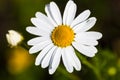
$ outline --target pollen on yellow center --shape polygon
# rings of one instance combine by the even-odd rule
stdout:
[[[74,39],[74,32],[71,27],[70,29],[70,26],[64,25],[60,25],[57,27],[52,31],[51,38],[54,44],[55,45],[61,47],[66,47],[70,45],[71,45],[71,44]]]

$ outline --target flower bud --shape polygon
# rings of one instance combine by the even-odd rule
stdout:
[[[7,35],[6,33],[6,36],[7,40],[11,47],[17,46],[19,42],[20,43],[23,39],[23,36],[19,33],[13,30],[9,30],[8,33]]]

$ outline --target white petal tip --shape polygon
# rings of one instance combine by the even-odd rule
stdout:
[[[36,12],[35,14],[36,18],[40,13],[41,12]]]
[[[74,72],[72,71],[74,70],[70,71],[67,72],[71,73]]]
[[[50,4],[57,4],[53,1],[51,1]]]
[[[30,45],[30,42],[28,40],[27,44]]]
[[[84,11],[86,11],[86,14],[87,12],[90,16],[91,11],[88,9]]]
[[[29,54],[32,54],[35,53],[30,50],[29,51]]]
[[[42,69],[43,68],[46,68],[47,66],[43,64],[41,64]]]
[[[68,69],[66,70],[70,73],[72,73],[74,69],[72,67],[71,71],[70,68],[68,71]]]
[[[75,70],[79,71],[81,70],[81,67],[80,67]]]
[[[75,2],[73,0],[69,0],[68,2]]]
[[[97,52],[92,55],[87,56],[89,57],[94,57]]]
[[[50,75],[54,74],[55,70],[51,69],[49,69],[49,73]]]
[[[99,32],[99,39],[101,39],[103,35],[101,35],[103,34]]]
[[[56,3],[52,1],[51,3],[50,1],[50,5],[56,5]]]
[[[26,31],[29,32],[29,27],[26,27]]]
[[[49,71],[49,74],[52,75],[54,73],[51,71]]]
[[[30,52],[29,52],[29,54],[34,54]]]
[[[36,66],[40,65],[40,63],[36,62],[35,63]]]
[[[35,18],[31,18],[30,21],[33,22],[34,22]]]
[[[37,53],[32,49],[30,49],[29,52],[29,54],[32,54]]]
[[[80,71],[81,69],[81,65],[77,65],[79,66],[75,67],[75,70]]]
[[[96,17],[91,17],[90,19],[94,20],[96,22],[97,21]]]

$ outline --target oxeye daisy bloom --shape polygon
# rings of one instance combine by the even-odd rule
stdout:
[[[71,0],[68,1],[63,14],[63,19],[62,17],[59,9],[55,2],[49,2],[51,3],[45,6],[45,11],[47,15],[42,14],[44,13],[38,12],[34,15],[36,16],[35,18],[31,18],[31,22],[35,25],[34,26],[30,26],[26,28],[27,31],[32,34],[37,36],[39,36],[28,41],[28,45],[29,45],[33,46],[29,49],[30,54],[35,53],[40,51],[40,52],[37,57],[35,63],[35,65],[40,65],[41,63],[41,67],[44,68],[49,67],[49,74],[53,74],[56,70],[58,66],[60,63],[61,58],[66,69],[69,73],[73,72],[74,67],[77,71],[81,70],[81,64],[78,58],[75,53],[75,51],[74,49],[78,50],[80,53],[89,57],[94,57],[97,52],[97,50],[95,46],[98,44],[98,41],[96,41],[102,37],[102,34],[99,32],[91,31],[87,31],[92,28],[96,22],[96,18],[94,17],[88,18],[90,15],[90,10],[86,10],[84,11],[75,18],[76,11],[77,7],[75,3]]]

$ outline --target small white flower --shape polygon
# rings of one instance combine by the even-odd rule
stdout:
[[[10,30],[9,30],[7,35],[6,33],[6,36],[7,40],[11,47],[17,46],[19,42],[20,43],[23,39],[23,36],[19,33],[14,30]]]
[[[69,0],[65,8],[63,15],[63,19],[62,19],[60,11],[58,7],[55,2],[49,2],[51,3],[45,6],[45,11],[47,15],[47,16],[40,12],[38,12],[34,15],[36,16],[35,18],[31,18],[31,22],[35,25],[34,26],[30,26],[25,29],[30,33],[39,36],[28,41],[28,45],[34,46],[29,49],[30,54],[35,53],[41,51],[38,55],[35,62],[35,65],[41,65],[42,68],[45,68],[49,66],[49,74],[53,74],[56,70],[60,62],[61,57],[62,57],[63,65],[64,63],[65,67],[69,73],[73,72],[73,68],[75,68],[77,70],[81,70],[81,64],[78,58],[75,53],[74,48],[84,55],[91,57],[95,56],[95,53],[97,53],[97,49],[95,47],[98,43],[98,41],[96,41],[102,37],[102,34],[98,32],[92,31],[87,31],[92,28],[96,22],[96,18],[94,17],[88,18],[90,15],[90,10],[86,10],[80,14],[75,18],[76,11],[77,7],[75,3],[71,0]]]

